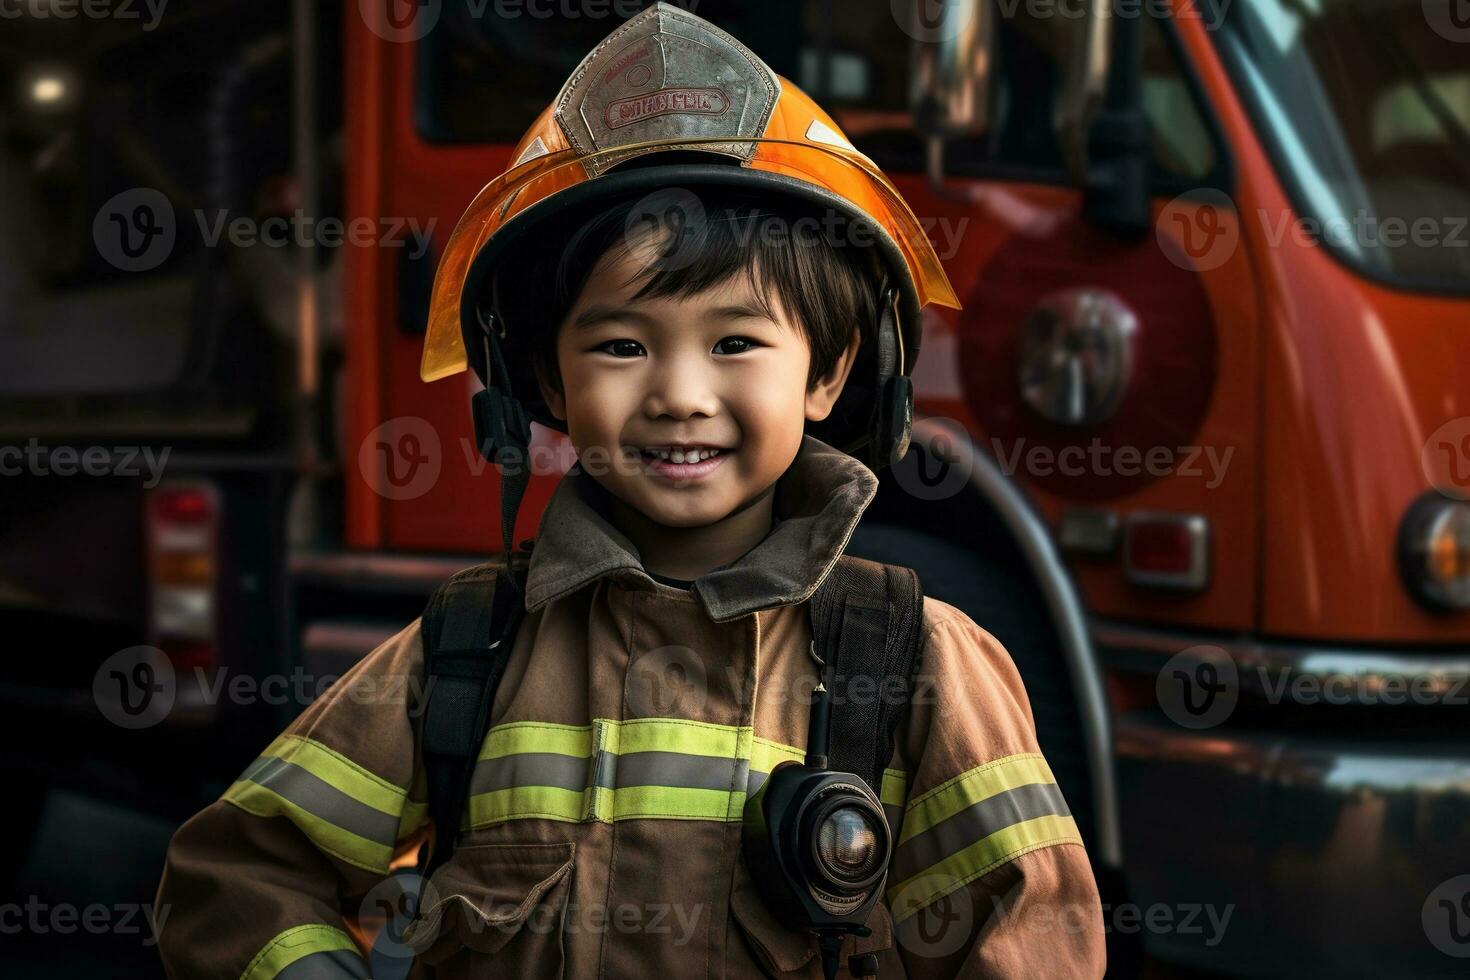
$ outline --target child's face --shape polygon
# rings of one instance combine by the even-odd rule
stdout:
[[[774,296],[769,298],[779,323],[759,314],[744,274],[693,296],[631,299],[642,284],[628,282],[648,262],[655,243],[647,239],[624,252],[610,251],[599,261],[558,332],[557,349],[562,392],[542,383],[542,393],[555,416],[564,421],[585,470],[617,497],[655,522],[671,527],[703,527],[724,518],[768,489],[790,466],[802,440],[805,420],[825,419],[839,395],[857,351],[857,336],[830,373],[811,390],[806,389],[811,354],[804,332],[790,320]],[[655,460],[646,449],[694,445],[722,450],[709,460],[692,464]]]

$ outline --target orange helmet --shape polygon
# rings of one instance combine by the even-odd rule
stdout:
[[[587,55],[516,146],[510,169],[485,186],[469,205],[450,238],[436,274],[420,373],[425,382],[447,377],[473,366],[488,388],[520,389],[532,419],[565,430],[535,399],[537,390],[521,359],[501,352],[513,348],[514,324],[497,323],[492,299],[498,258],[535,247],[534,233],[557,217],[665,189],[752,188],[826,208],[867,232],[886,268],[876,346],[865,358],[876,375],[852,394],[878,403],[871,412],[860,411],[866,432],[830,441],[849,451],[868,445],[867,459],[876,468],[904,455],[912,398],[907,379],[919,349],[921,308],[931,303],[958,309],[959,302],[916,216],[874,163],[854,148],[830,117],[797,86],[774,72],[734,37],[679,7],[660,2],[621,25]],[[521,409],[516,399],[498,397],[493,419],[475,407],[482,447],[495,459],[487,443],[518,442],[526,427],[524,418],[505,419]]]

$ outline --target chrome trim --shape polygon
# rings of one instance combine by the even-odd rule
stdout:
[[[1203,515],[1150,511],[1136,511],[1124,517],[1123,542],[1123,568],[1126,579],[1132,583],[1150,587],[1197,591],[1202,590],[1208,585],[1210,568],[1210,547],[1209,522]],[[1132,550],[1129,532],[1133,525],[1144,522],[1182,525],[1190,536],[1192,559],[1190,567],[1184,573],[1140,571],[1132,567]]]
[[[1164,662],[1130,660],[1127,651],[1137,651],[1166,658],[1192,651],[1201,661],[1226,656],[1235,664],[1243,690],[1260,690],[1262,680],[1278,681],[1285,675],[1310,677],[1325,685],[1339,678],[1353,678],[1367,689],[1379,689],[1391,684],[1410,682],[1432,697],[1459,692],[1470,697],[1470,647],[1447,648],[1442,652],[1371,647],[1357,649],[1310,643],[1297,644],[1235,636],[1178,632],[1094,619],[1090,627],[1098,649],[1122,652],[1103,655],[1111,667],[1149,674]]]
[[[939,447],[950,446],[968,472],[970,485],[994,508],[1018,545],[1045,599],[1058,635],[1078,702],[1091,779],[1101,863],[1114,868],[1122,867],[1122,847],[1112,743],[1111,718],[1100,665],[1095,657],[1082,600],[1055,548],[1047,526],[991,457],[978,450],[968,439],[957,439],[954,426],[947,426],[934,419],[919,418],[914,421],[912,442],[924,444],[929,452],[942,457]]]

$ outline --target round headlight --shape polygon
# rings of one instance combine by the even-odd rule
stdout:
[[[874,824],[872,815],[856,807],[845,806],[828,813],[819,826],[816,853],[823,870],[835,881],[843,884],[860,885],[870,880],[880,868],[884,857],[878,828]]]
[[[1023,325],[1019,359],[1019,385],[1025,404],[1046,420],[1065,426],[1096,426],[1111,418],[1119,406],[1132,374],[1133,348],[1138,322],[1134,313],[1116,295],[1097,289],[1073,289],[1046,296]]]
[[[1457,611],[1470,609],[1470,502],[1447,498],[1432,491],[1412,505],[1401,523],[1398,542],[1400,567],[1408,589],[1423,605],[1438,611]]]

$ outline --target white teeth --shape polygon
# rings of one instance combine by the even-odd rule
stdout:
[[[679,464],[692,463],[711,458],[719,453],[719,449],[668,450],[651,448],[644,451],[649,455]]]

